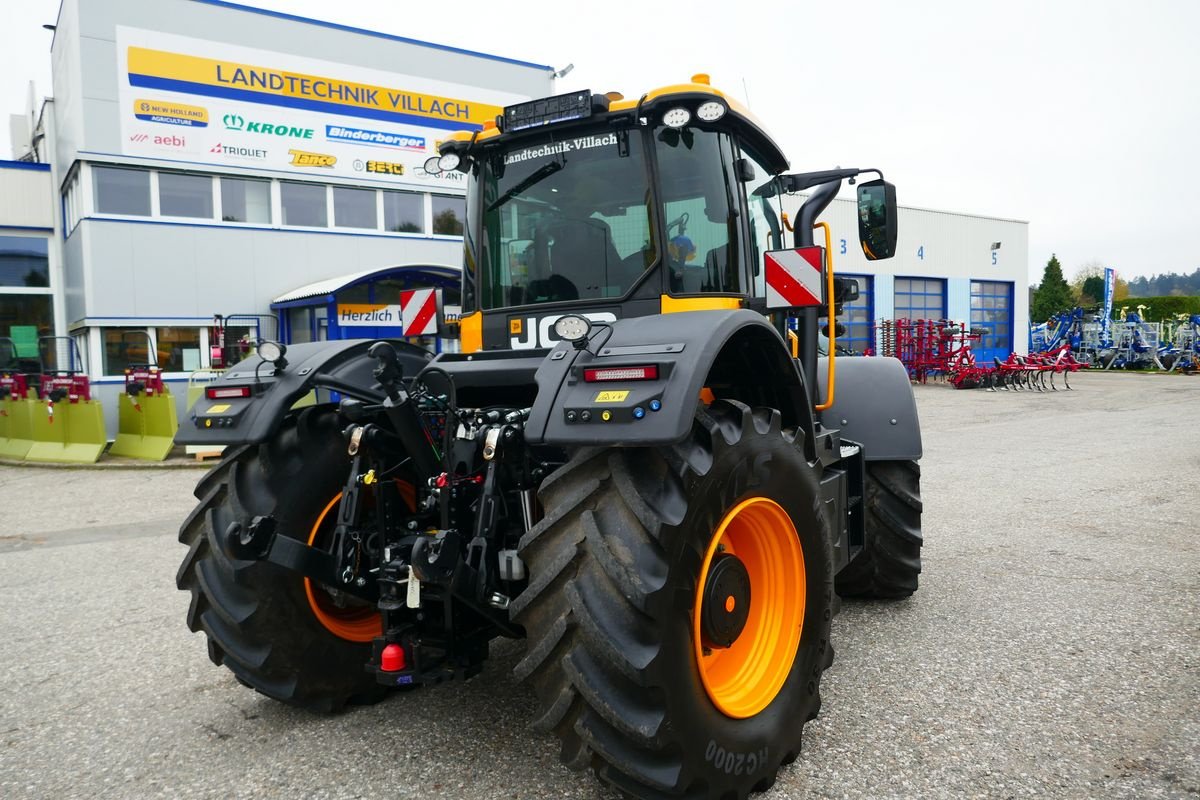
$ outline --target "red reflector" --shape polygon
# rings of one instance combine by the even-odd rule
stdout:
[[[584,370],[584,378],[586,382],[627,381],[644,380],[654,380],[658,378],[658,369],[656,365],[647,365],[643,366],[599,368],[588,368]]]
[[[212,400],[234,398],[243,398],[251,396],[251,388],[247,386],[242,386],[238,387],[206,387],[206,398]]]
[[[381,670],[389,672],[401,671],[405,669],[406,663],[405,653],[402,647],[394,642],[385,646],[381,654],[381,661],[380,666]]]

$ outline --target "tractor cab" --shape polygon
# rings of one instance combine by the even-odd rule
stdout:
[[[656,90],[637,100],[582,92],[510,106],[494,125],[474,134],[459,134],[442,145],[442,155],[427,165],[427,170],[459,169],[469,177],[463,305],[464,350],[549,348],[556,341],[548,317],[579,312],[598,321],[687,310],[742,307],[748,298],[763,295],[762,253],[781,246],[782,226],[777,197],[761,190],[788,167],[782,152],[749,113],[698,75],[690,83]]]

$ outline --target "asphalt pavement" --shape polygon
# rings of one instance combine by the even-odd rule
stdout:
[[[1196,798],[1200,792],[1200,377],[1084,373],[1071,381],[1077,391],[1052,393],[956,391],[942,384],[916,387],[923,422],[924,570],[917,595],[899,603],[847,602],[834,622],[835,664],[824,676],[822,714],[806,731],[804,752],[763,798]],[[396,695],[378,705],[326,718],[291,709],[248,691],[207,659],[203,637],[186,630],[187,596],[173,585],[184,550],[174,539],[201,470],[44,469],[0,465],[0,798],[280,797],[349,798],[611,798],[595,780],[558,765],[556,742],[525,727],[535,708],[531,692],[510,676],[524,644],[497,641],[484,673],[471,681]]]

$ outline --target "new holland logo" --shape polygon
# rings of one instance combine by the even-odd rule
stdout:
[[[293,157],[289,164],[293,166],[304,167],[332,168],[336,164],[337,160],[336,156],[325,154],[289,149],[289,154]]]
[[[222,118],[225,128],[232,131],[305,139],[313,139],[313,129],[258,121],[248,121],[239,114],[226,114]]]

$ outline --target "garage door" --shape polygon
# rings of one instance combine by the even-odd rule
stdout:
[[[994,357],[1005,359],[1013,351],[1013,300],[1014,284],[1006,282],[971,281],[971,315],[970,324],[973,331],[985,330],[982,340],[971,345],[981,362],[990,363]]]
[[[897,277],[895,281],[894,296],[894,319],[925,320],[937,320],[944,319],[946,315],[946,282],[942,279],[908,278]]]

